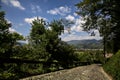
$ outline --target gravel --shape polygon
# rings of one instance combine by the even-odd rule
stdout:
[[[22,79],[19,80],[112,80],[111,77],[110,77],[106,74],[101,66],[102,65],[96,64],[91,64],[93,65],[82,66],[70,69],[58,71],[45,74],[34,76]]]

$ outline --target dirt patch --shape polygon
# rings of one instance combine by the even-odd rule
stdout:
[[[78,67],[70,69],[58,71],[45,74],[34,76],[22,79],[19,80],[112,80],[111,77],[108,76],[104,71],[101,66],[102,65],[97,64],[93,64],[91,65]]]

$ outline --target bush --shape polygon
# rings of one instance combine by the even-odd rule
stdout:
[[[15,64],[5,63],[1,65],[0,66],[0,80],[18,80],[19,79],[17,75],[16,74],[15,70],[17,70],[17,65]]]
[[[97,63],[95,62],[102,63],[106,60],[105,59],[103,55],[103,52],[99,50],[91,51],[93,50],[90,50],[82,52],[76,51],[74,54],[76,61],[84,62]]]
[[[120,49],[118,52],[109,59],[107,63],[103,66],[105,71],[109,74],[116,80],[120,80]]]

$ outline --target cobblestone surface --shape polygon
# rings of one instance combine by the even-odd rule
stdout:
[[[22,79],[19,80],[112,80],[104,71],[100,65],[96,64],[91,64],[93,65],[83,66],[82,66],[70,69],[58,71],[45,74],[34,76]]]

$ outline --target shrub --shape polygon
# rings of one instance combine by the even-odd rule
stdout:
[[[91,51],[93,50],[90,50],[82,52],[76,51],[74,54],[76,61],[84,62],[97,63],[95,62],[102,63],[106,60],[105,59],[103,55],[103,52],[99,50]]]
[[[116,80],[120,80],[120,49],[118,52],[109,59],[107,63],[103,66],[105,71],[109,74]]]
[[[18,76],[17,76],[15,71],[13,71],[17,69],[17,65],[16,64],[12,64],[8,63],[9,64],[5,63],[1,65],[0,66],[0,80],[18,80],[19,79]]]

